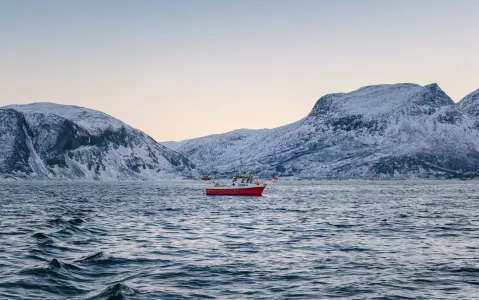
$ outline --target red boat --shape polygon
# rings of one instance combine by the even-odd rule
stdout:
[[[257,180],[254,184],[250,178],[245,176],[234,176],[232,184],[228,185],[224,185],[217,183],[213,186],[209,188],[206,188],[206,195],[231,195],[254,196],[261,196],[267,184],[263,184]]]
[[[210,178],[212,177],[206,176],[199,178],[204,181],[208,181],[212,179]]]

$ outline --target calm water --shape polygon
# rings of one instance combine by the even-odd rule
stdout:
[[[267,187],[264,197],[205,197],[202,183],[24,183],[0,183],[0,299],[193,299],[208,298],[233,299],[461,299],[479,299],[479,182],[280,182]]]

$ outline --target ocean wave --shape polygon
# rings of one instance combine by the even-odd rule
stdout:
[[[115,259],[106,252],[101,251],[96,253],[95,254],[84,257],[78,260],[77,261],[77,262],[82,263],[90,263],[101,262],[112,261]]]
[[[125,284],[121,283],[117,283],[115,284],[110,286],[105,289],[100,293],[87,299],[92,300],[99,300],[106,299],[111,300],[118,299],[118,300],[122,299],[126,299],[126,296],[132,296],[139,292],[137,290],[132,288]]]
[[[49,239],[49,237],[45,234],[41,232],[38,232],[34,234],[33,233],[32,237],[38,240],[42,240]]]

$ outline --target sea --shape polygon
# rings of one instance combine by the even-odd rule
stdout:
[[[280,179],[277,183],[270,182],[261,197],[205,196],[206,183],[197,181],[155,182],[0,182],[0,299],[479,299],[479,186],[477,181],[291,181]]]

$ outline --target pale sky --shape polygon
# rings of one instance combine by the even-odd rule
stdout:
[[[319,97],[331,92],[348,92],[365,85],[405,82],[417,83],[423,85],[436,82],[454,101],[479,88],[479,1],[399,0],[301,1],[263,0],[117,1],[48,1],[0,0],[0,105],[40,102],[51,102],[83,106],[103,111],[149,134],[158,141],[179,140],[244,128],[270,128],[287,124],[307,115]]]

